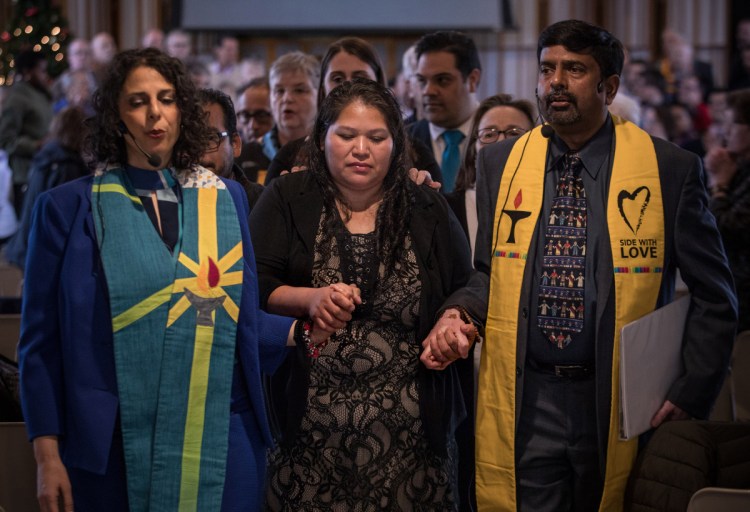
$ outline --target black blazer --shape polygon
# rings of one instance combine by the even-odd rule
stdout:
[[[434,158],[434,153],[432,145],[432,140],[429,128],[429,123],[426,119],[422,119],[412,124],[411,124],[406,127],[410,139],[417,141],[427,147],[430,153]]]
[[[251,214],[250,223],[258,267],[261,307],[266,308],[268,297],[280,285],[311,286],[315,239],[323,208],[320,188],[310,172],[301,172],[283,176],[273,181],[264,192]],[[421,284],[420,304],[416,343],[420,343],[427,336],[446,297],[465,284],[471,270],[470,252],[468,244],[460,226],[441,195],[426,187],[416,187],[409,183],[415,193],[409,228],[418,262]],[[458,374],[460,366],[451,371],[432,371],[419,364],[420,412],[428,439],[433,449],[440,453],[445,452],[446,442],[466,415],[466,407],[472,404],[464,401]],[[287,359],[288,373],[278,372],[270,382],[271,405],[281,443],[292,442],[305,411],[309,378],[309,360],[299,349]],[[471,371],[471,364],[466,364],[464,371]]]
[[[690,311],[685,328],[683,356],[686,371],[673,385],[668,395],[669,400],[696,418],[706,418],[717,395],[727,370],[737,318],[737,305],[732,278],[714,217],[708,209],[700,159],[695,155],[659,138],[652,138],[656,153],[663,198],[665,233],[664,275],[659,295],[658,307],[673,300],[675,271],[677,266],[692,295]],[[478,227],[474,260],[474,271],[468,285],[450,297],[446,304],[463,304],[476,319],[485,320],[487,312],[494,217],[499,186],[505,164],[515,140],[490,145],[480,150],[477,163],[477,195]],[[601,308],[597,315],[596,361],[597,401],[600,453],[605,454],[610,410],[612,361],[615,312],[614,275],[611,258],[599,262],[601,276],[609,276],[598,283],[598,302]],[[522,315],[530,302],[532,265],[526,265],[520,301],[517,343],[517,375],[521,376],[524,371],[528,325]],[[523,379],[518,377],[516,404],[522,403]],[[533,247],[539,229],[531,242]],[[520,411],[517,406],[516,423]]]
[[[445,195],[446,200],[451,209],[456,216],[468,240],[469,240],[469,231],[466,210],[465,190],[455,191]]]

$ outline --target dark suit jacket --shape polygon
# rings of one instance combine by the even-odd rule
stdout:
[[[315,239],[323,207],[321,192],[311,173],[304,172],[282,176],[269,186],[253,210],[250,219],[259,271],[262,307],[267,307],[267,298],[280,285],[311,286]],[[423,187],[414,187],[415,199],[409,225],[419,268],[422,288],[416,342],[420,343],[428,334],[445,297],[465,283],[471,268],[469,247],[458,223],[440,194]],[[420,410],[426,432],[434,450],[445,450],[445,441],[463,419],[465,406],[456,372],[427,371],[420,363]],[[309,376],[309,361],[303,357],[290,356],[290,362],[294,367],[291,373],[292,383],[276,382],[280,393],[273,397],[282,433],[282,441],[292,440],[305,411]],[[472,361],[467,358],[463,371],[472,371]]]
[[[468,240],[469,240],[468,223],[466,212],[466,208],[465,191],[461,190],[462,191],[455,191],[445,195],[446,200],[451,209],[456,216]]]
[[[411,124],[406,127],[409,137],[413,140],[418,141],[428,148],[429,152],[434,156],[432,145],[432,140],[429,128],[429,123],[426,119],[422,119],[412,124]]]
[[[30,440],[43,435],[59,435],[62,460],[66,465],[101,474],[106,468],[118,417],[118,396],[115,367],[111,316],[105,279],[100,261],[92,214],[91,192],[92,178],[86,176],[39,195],[29,241],[19,354],[23,411]],[[243,241],[244,269],[241,307],[237,331],[237,363],[235,367],[232,403],[232,413],[250,412],[250,421],[255,423],[261,438],[254,440],[260,450],[272,445],[261,381],[261,372],[273,372],[287,354],[285,347],[291,319],[264,313],[257,308],[258,295],[254,255],[247,226],[248,203],[245,194],[237,183],[225,181],[237,208]]]
[[[673,300],[675,271],[678,266],[682,276],[692,294],[691,309],[685,328],[683,357],[685,372],[673,385],[668,395],[669,400],[698,419],[707,417],[726,373],[737,319],[737,306],[732,279],[715,221],[707,206],[707,195],[703,184],[701,164],[698,157],[658,138],[653,138],[656,152],[663,198],[665,233],[664,275],[659,295],[659,307]],[[490,145],[480,151],[478,158],[477,187],[478,230],[475,250],[474,271],[468,285],[451,296],[445,304],[463,304],[475,318],[485,320],[487,311],[495,208],[500,180],[510,151],[516,140]],[[601,275],[607,277],[597,285],[600,309],[597,313],[596,361],[597,401],[600,453],[605,454],[609,424],[615,299],[612,257],[599,261]],[[526,318],[531,300],[531,272],[534,265],[528,264],[525,271],[520,301],[518,325],[517,375],[524,375],[528,326]],[[523,378],[518,378],[516,404],[522,404]],[[535,247],[538,227],[530,244]],[[521,410],[516,407],[516,423]]]

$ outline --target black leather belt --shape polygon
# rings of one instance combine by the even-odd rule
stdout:
[[[531,368],[539,372],[544,373],[551,374],[556,376],[575,380],[580,379],[584,379],[593,376],[595,372],[594,364],[591,362],[579,364],[556,364],[542,363],[529,359],[528,364]]]

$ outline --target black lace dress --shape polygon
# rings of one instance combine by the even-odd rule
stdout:
[[[271,455],[267,504],[269,510],[308,511],[456,510],[456,447],[448,446],[449,457],[439,457],[428,446],[420,417],[416,375],[421,348],[415,337],[421,286],[416,258],[409,237],[394,272],[385,277],[376,255],[374,234],[354,235],[345,232],[333,237],[323,237],[322,225],[316,238],[312,285],[319,288],[336,282],[355,283],[363,290],[363,303],[347,327],[336,333],[312,366],[307,408],[296,440],[291,449],[278,449]]]

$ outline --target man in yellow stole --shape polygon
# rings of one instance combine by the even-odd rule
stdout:
[[[617,93],[624,58],[622,44],[606,30],[571,19],[551,25],[541,34],[538,45],[539,73],[537,92],[539,109],[549,123],[520,137],[483,148],[478,158],[477,202],[479,223],[474,274],[468,286],[450,297],[436,326],[424,342],[423,364],[441,369],[468,352],[473,324],[485,330],[480,372],[476,440],[476,487],[479,510],[587,511],[622,510],[625,485],[637,451],[637,440],[618,440],[618,346],[620,327],[673,300],[675,271],[678,267],[692,295],[683,344],[684,370],[651,422],[654,427],[666,420],[706,418],[726,372],[737,318],[734,288],[715,221],[708,209],[699,158],[663,140],[652,138],[633,124],[609,115],[608,108]]]

